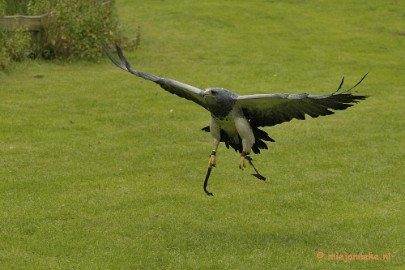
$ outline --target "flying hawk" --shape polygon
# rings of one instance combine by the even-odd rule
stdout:
[[[213,142],[213,149],[209,157],[208,168],[203,187],[207,195],[214,195],[206,189],[212,168],[216,166],[216,154],[220,142],[224,142],[227,148],[231,147],[240,153],[239,168],[243,170],[247,162],[252,166],[256,173],[252,175],[262,180],[267,179],[260,174],[253,164],[250,152],[259,154],[261,149],[268,149],[266,142],[275,142],[265,131],[258,127],[271,126],[295,119],[304,120],[306,114],[314,118],[327,115],[334,114],[333,110],[343,110],[353,105],[359,101],[368,98],[364,95],[354,95],[349,91],[360,84],[367,74],[354,86],[348,90],[340,91],[344,81],[344,77],[337,90],[331,94],[321,95],[314,95],[305,93],[299,94],[267,94],[239,95],[223,88],[209,88],[205,90],[173,80],[134,70],[124,56],[121,48],[117,46],[116,48],[120,61],[114,58],[110,53],[106,51],[107,55],[114,64],[120,68],[144,79],[152,81],[158,84],[165,90],[180,97],[193,101],[211,113],[210,125],[202,129],[211,133]]]

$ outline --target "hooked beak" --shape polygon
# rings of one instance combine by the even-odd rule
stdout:
[[[212,94],[210,90],[205,90],[203,93],[203,97],[210,96],[212,96]]]
[[[213,96],[210,90],[205,90],[202,94],[204,100],[206,100],[207,97],[212,97]]]

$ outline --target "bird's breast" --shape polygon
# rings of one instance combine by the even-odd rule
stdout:
[[[231,114],[228,114],[228,116],[221,118],[213,117],[215,122],[216,122],[220,129],[225,132],[230,140],[235,143],[239,143],[240,142],[239,137],[235,124],[235,122]]]
[[[207,104],[206,104],[208,109],[211,113],[212,116],[218,119],[224,119],[228,116],[229,116],[233,108],[233,104],[220,102],[207,102]]]

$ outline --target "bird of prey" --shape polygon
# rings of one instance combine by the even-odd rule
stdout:
[[[354,95],[350,91],[364,80],[366,73],[359,82],[351,88],[346,90],[341,90],[344,81],[344,77],[337,90],[330,94],[316,95],[304,93],[300,94],[265,94],[239,95],[223,88],[208,88],[204,90],[172,79],[164,78],[132,69],[129,63],[124,56],[121,48],[117,46],[116,50],[120,60],[116,59],[106,50],[107,55],[116,66],[138,77],[154,82],[167,91],[178,96],[192,101],[209,111],[211,115],[209,126],[203,128],[202,130],[212,133],[213,149],[209,156],[208,168],[203,187],[206,194],[214,195],[206,189],[212,168],[216,166],[216,155],[220,142],[224,142],[227,148],[231,147],[240,154],[239,168],[243,170],[248,162],[255,171],[254,176],[261,180],[267,179],[260,174],[254,165],[250,156],[251,151],[258,155],[262,149],[268,149],[266,142],[275,142],[265,131],[259,127],[272,126],[295,119],[304,120],[306,114],[314,118],[333,114],[333,110],[343,110],[368,97],[364,95]]]

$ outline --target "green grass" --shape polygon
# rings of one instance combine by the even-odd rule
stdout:
[[[117,0],[119,12],[128,32],[141,26],[141,46],[136,52],[127,52],[128,59],[140,70],[179,80],[202,88],[220,86],[241,94],[281,92],[328,93],[336,89],[342,76],[346,76],[347,86],[352,86],[366,71],[371,73],[356,90],[372,97],[352,108],[329,117],[293,122],[265,129],[277,142],[270,145],[270,150],[254,157],[258,168],[269,180],[263,183],[250,176],[251,169],[241,173],[237,167],[239,156],[233,151],[220,147],[217,167],[213,171],[209,188],[216,195],[210,198],[203,193],[202,184],[211,148],[210,135],[199,130],[208,123],[208,113],[190,102],[166,93],[154,84],[125,74],[106,59],[99,64],[26,61],[0,76],[0,266],[5,269],[400,269],[405,267],[404,193],[405,128],[404,124],[405,46],[404,4],[397,1],[205,1],[201,3],[189,1],[141,1]],[[328,254],[369,254],[379,254],[380,260],[356,260],[349,263],[328,259]],[[316,259],[317,252],[325,252],[324,259]],[[390,260],[382,260],[382,255],[390,253]]]

